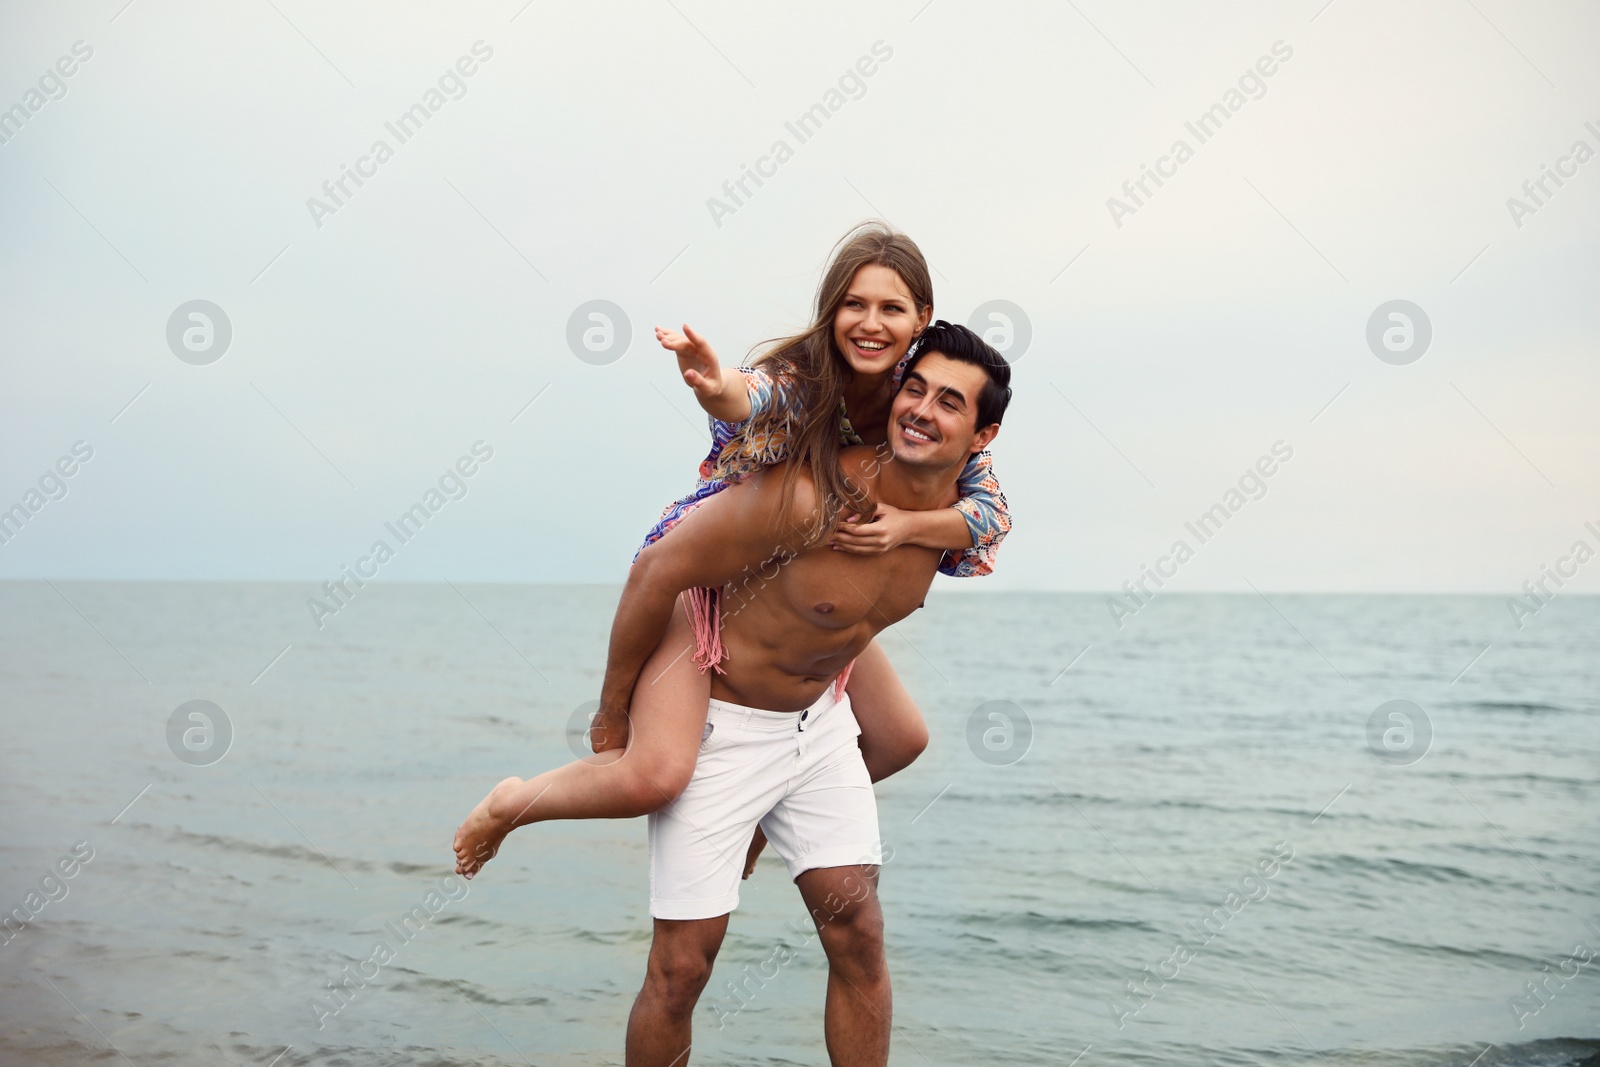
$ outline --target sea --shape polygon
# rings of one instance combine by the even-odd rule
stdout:
[[[1130,618],[1094,594],[969,593],[941,578],[922,609],[880,639],[930,722],[931,746],[913,766],[879,785],[887,953],[894,987],[892,1062],[898,1065],[1284,1065],[1597,1067],[1600,1051],[1600,598],[1564,594],[1519,620],[1498,596],[1161,594]],[[644,820],[535,825],[517,831],[476,880],[453,877],[452,833],[493,783],[567,761],[600,682],[617,587],[370,583],[331,617],[313,618],[306,584],[0,582],[1,793],[5,816],[0,904],[0,1065],[621,1065],[624,1029],[651,943]],[[697,1015],[692,1064],[823,1065],[824,956],[780,863],[768,856],[747,884]]]

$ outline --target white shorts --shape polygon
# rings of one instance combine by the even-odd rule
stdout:
[[[882,862],[874,791],[856,740],[860,733],[847,693],[835,699],[832,686],[804,712],[772,712],[711,699],[696,769],[686,789],[675,801],[648,817],[652,917],[692,921],[724,915],[736,909],[748,845],[758,823],[793,878],[811,869]]]

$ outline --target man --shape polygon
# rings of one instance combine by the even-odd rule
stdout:
[[[876,890],[879,843],[874,794],[856,740],[859,730],[839,676],[877,633],[920,608],[940,560],[940,551],[908,545],[871,557],[829,551],[826,545],[796,552],[837,515],[837,502],[821,500],[802,472],[787,493],[781,465],[721,492],[642,557],[630,573],[612,645],[602,700],[627,699],[684,591],[701,587],[724,590],[721,625],[700,628],[702,641],[721,639],[726,671],[716,676],[695,775],[677,800],[649,817],[653,938],[645,982],[629,1018],[626,1062],[631,1067],[683,1065],[690,1047],[692,1011],[707,981],[738,896],[746,846],[758,824],[784,861],[816,923],[830,965],[824,1033],[834,1065],[886,1065],[892,1004]],[[891,408],[888,437],[892,460],[864,446],[842,451],[841,469],[874,499],[906,510],[931,510],[955,503],[957,479],[969,456],[993,440],[1010,396],[1009,369],[1001,357],[964,326],[940,323],[928,329]]]

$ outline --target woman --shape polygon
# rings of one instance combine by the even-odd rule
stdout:
[[[677,354],[684,379],[713,420],[713,447],[692,493],[668,506],[635,561],[715,493],[749,474],[788,457],[787,480],[807,468],[822,499],[839,501],[846,521],[818,525],[837,550],[875,555],[905,542],[948,550],[940,571],[965,576],[990,573],[995,547],[1010,528],[1010,517],[985,453],[973,457],[962,474],[960,502],[940,513],[899,511],[882,505],[867,515],[868,502],[838,469],[838,450],[847,443],[885,446],[889,407],[915,340],[932,319],[932,287],[926,262],[914,242],[880,223],[867,223],[842,238],[818,290],[814,322],[805,332],[778,342],[740,375],[724,373],[708,343],[686,327],[684,336],[657,328],[658,340]],[[497,852],[506,832],[525,823],[555,819],[636,817],[659,809],[682,792],[693,772],[710,693],[710,669],[719,669],[717,592],[701,590],[685,597],[631,693],[605,693],[591,736],[596,755],[529,779],[505,778],[473,810],[456,834],[457,872],[470,877]],[[876,640],[841,677],[860,722],[862,755],[875,782],[912,762],[927,744],[927,725]]]

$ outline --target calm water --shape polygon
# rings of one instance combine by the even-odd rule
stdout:
[[[901,1064],[1266,1064],[1600,1064],[1600,961],[1577,962],[1600,949],[1600,599],[1560,597],[1519,632],[1501,600],[1486,597],[1164,596],[1118,632],[1098,596],[956,595],[943,586],[884,642],[929,717],[934,741],[919,763],[879,788],[883,833],[894,852],[882,875]],[[319,633],[297,585],[0,584],[0,692],[6,729],[3,903],[39,912],[0,949],[0,1063],[425,1064],[620,1064],[624,1021],[642,974],[649,932],[643,821],[528,827],[456,900],[439,895],[454,827],[493,781],[567,759],[569,715],[597,693],[615,588],[370,585]],[[821,949],[792,929],[805,913],[775,860],[749,882],[697,1021],[697,1064],[823,1064]],[[195,698],[216,702],[232,723],[231,750],[210,767],[180,762],[166,739],[173,709]],[[1368,717],[1390,699],[1414,701],[1432,726],[1428,753],[1409,765],[1382,762],[1368,744]],[[988,701],[1011,701],[1012,749],[969,745],[969,718]],[[739,1005],[724,986],[786,943],[801,954]],[[334,1016],[312,1006],[347,966],[374,973]],[[406,941],[391,928],[415,907],[432,919]],[[367,965],[382,937],[394,957]],[[72,878],[45,878],[65,858]]]

